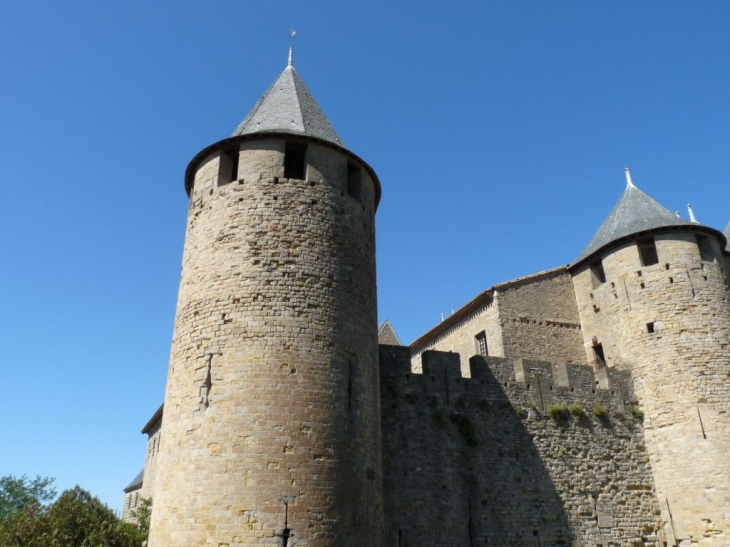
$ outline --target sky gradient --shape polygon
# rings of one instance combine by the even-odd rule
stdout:
[[[0,310],[4,411],[0,423],[0,474],[54,475],[60,490],[79,484],[119,510],[123,489],[144,464],[145,438],[138,432],[163,400],[181,261],[187,204],[182,178],[188,162],[205,146],[229,136],[286,65],[289,28],[296,26],[295,66],[348,148],[369,163],[380,176],[384,194],[376,218],[380,320],[389,319],[404,343],[409,343],[481,291],[497,283],[569,263],[581,252],[624,190],[623,166],[630,165],[635,185],[684,219],[690,202],[700,222],[722,230],[730,219],[729,3],[720,1],[498,2],[456,0],[452,2],[217,1],[204,4],[169,0],[111,3],[82,0],[60,3],[29,0],[4,5],[0,24],[0,163],[3,170],[1,231]]]

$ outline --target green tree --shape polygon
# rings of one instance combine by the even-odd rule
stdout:
[[[0,523],[0,546],[5,547],[140,547],[146,538],[146,531],[120,520],[109,507],[85,490],[77,486],[72,489],[64,491],[54,503],[45,506],[38,498],[27,501],[22,509]],[[47,501],[49,497],[39,497]]]
[[[56,490],[52,486],[55,479],[48,477],[42,477],[38,476],[32,480],[25,476],[18,478],[8,475],[0,477],[0,524],[9,520],[23,511],[28,506],[33,506],[35,511],[44,507],[56,497]]]
[[[140,535],[146,540],[149,534],[150,523],[152,507],[152,498],[142,498],[139,507],[132,511],[132,516],[136,519]]]
[[[100,500],[78,486],[74,488],[63,492],[57,501],[49,507],[44,517],[48,520],[48,525],[51,531],[48,547],[128,547],[139,546],[144,539],[138,528],[120,520],[109,507],[103,504]]]

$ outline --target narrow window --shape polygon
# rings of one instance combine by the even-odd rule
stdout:
[[[646,238],[638,241],[637,244],[642,266],[650,266],[658,263],[658,255],[654,238]]]
[[[647,333],[654,333],[655,331],[655,329],[654,322],[650,322],[646,324]]]
[[[304,180],[305,176],[305,158],[306,146],[287,143],[285,148],[284,169],[284,177],[292,179]]]
[[[592,278],[593,288],[596,288],[607,281],[605,275],[601,259],[590,264],[590,269],[592,274]]]
[[[230,179],[232,182],[238,180],[239,156],[239,149],[228,151],[227,154],[230,159],[231,167],[230,175]]]
[[[594,354],[596,363],[600,366],[605,366],[605,357],[603,349],[602,344],[598,343],[593,346]]]
[[[348,164],[347,185],[347,189],[348,195],[354,198],[359,201],[361,200],[361,171],[356,165],[352,164]]]
[[[710,239],[706,236],[697,234],[696,238],[698,246],[700,252],[701,260],[710,262],[714,261],[714,255],[712,245]]]
[[[219,155],[218,185],[221,186],[227,184],[238,179],[238,172],[239,150],[237,147],[236,149],[224,151]]]
[[[477,354],[484,356],[488,356],[488,352],[487,339],[485,331],[483,331],[475,336],[475,342]]]

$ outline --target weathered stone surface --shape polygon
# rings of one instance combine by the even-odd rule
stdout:
[[[150,547],[276,544],[285,524],[285,503],[288,507],[288,525],[300,546],[379,545],[382,522],[381,465],[374,246],[375,189],[362,165],[350,165],[362,171],[358,198],[348,195],[348,158],[344,153],[304,140],[295,143],[306,147],[306,176],[301,180],[284,177],[285,141],[266,139],[240,144],[237,174],[225,176],[232,167],[231,151],[218,153],[199,164],[191,197],[165,404],[165,411],[155,482]]]
[[[422,374],[411,373],[408,348],[380,346],[386,545],[398,545],[399,538],[407,538],[407,545],[492,545],[519,547],[542,545],[558,546],[631,545],[658,546],[659,510],[640,422],[627,415],[615,384],[604,390],[581,382],[586,376],[577,373],[563,374],[565,385],[557,385],[554,373],[560,367],[544,362],[475,357],[470,362],[471,378],[462,378],[457,353],[424,352]],[[542,408],[552,404],[579,405],[563,422],[555,422]],[[608,409],[608,418],[602,421],[592,413],[594,402]],[[522,370],[522,381],[516,381],[516,368]],[[583,365],[587,376],[593,377],[591,368]]]
[[[558,362],[579,363],[585,362],[581,345],[582,337],[571,277],[565,267],[495,286],[490,290],[491,296],[451,327],[437,335],[421,337],[424,341],[413,346],[412,367],[415,373],[421,370],[421,352],[428,350],[452,351],[460,354],[464,374],[468,376],[468,359],[480,351],[475,337],[484,331],[486,337],[488,355],[502,357],[524,357]]]
[[[574,280],[587,358],[594,359],[594,343],[602,344],[608,366],[631,370],[634,381],[636,398],[645,416],[645,435],[666,532],[670,542],[684,540],[693,545],[730,545],[730,310],[726,275],[719,242],[710,235],[714,255],[703,261],[696,237],[700,229],[655,234],[658,264],[643,266],[635,242],[631,241],[606,251],[602,258],[605,282],[601,283],[586,264],[575,272]]]

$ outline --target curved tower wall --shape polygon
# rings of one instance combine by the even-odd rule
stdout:
[[[165,400],[165,416],[155,489],[150,547],[173,547],[281,544],[286,521],[291,532],[290,546],[378,546],[382,529],[382,492],[374,232],[376,184],[363,164],[342,150],[308,138],[256,135],[234,140],[197,164],[191,194],[182,270]],[[300,179],[284,178],[287,143],[305,150],[305,175]],[[231,172],[236,152],[239,160],[237,174]]]
[[[712,233],[696,230],[654,234],[658,258],[658,264],[643,267],[635,240],[607,250],[601,259],[606,281],[602,283],[586,264],[574,271],[574,282],[588,359],[595,360],[594,344],[601,343],[608,366],[631,368],[639,405],[643,411],[646,439],[669,545],[727,545],[730,540],[730,309],[723,258],[718,238]],[[701,256],[697,238],[706,237],[711,247],[710,255]]]

